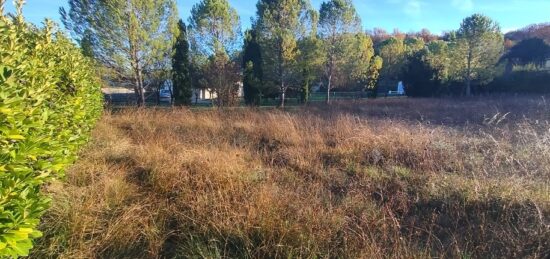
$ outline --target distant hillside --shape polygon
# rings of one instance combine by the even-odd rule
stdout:
[[[510,32],[505,34],[506,39],[514,42],[518,42],[526,39],[533,38],[540,38],[545,40],[550,45],[550,23],[542,23],[540,24],[534,24],[518,30]]]

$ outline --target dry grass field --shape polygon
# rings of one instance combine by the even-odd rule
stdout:
[[[92,142],[64,180],[50,185],[44,189],[53,196],[53,206],[43,219],[42,229],[45,233],[34,252],[35,258],[439,258],[550,258],[550,99],[533,96],[472,99],[393,99],[358,102],[335,103],[329,107],[313,105],[288,111],[243,109],[193,111],[185,109],[132,109],[107,112],[95,131]]]

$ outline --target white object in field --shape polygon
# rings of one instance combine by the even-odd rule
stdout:
[[[390,90],[388,94],[391,95],[405,95],[405,92],[404,85],[402,81],[401,80],[398,84],[397,91],[394,91]]]
[[[404,86],[402,81],[401,80],[398,84],[398,88],[397,93],[400,95],[404,95],[405,93],[405,91]]]

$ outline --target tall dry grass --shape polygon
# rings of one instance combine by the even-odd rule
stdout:
[[[441,100],[430,99],[420,100],[406,99],[334,104],[330,107],[312,106],[288,112],[273,110],[216,110],[194,111],[183,109],[126,110],[107,113],[95,131],[93,143],[86,149],[66,180],[49,186],[46,191],[54,197],[53,207],[44,219],[42,228],[45,233],[33,255],[37,258],[425,258],[433,257],[456,258],[547,258],[550,253],[550,105],[541,97],[504,97],[489,99]]]

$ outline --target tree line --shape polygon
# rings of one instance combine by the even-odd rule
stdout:
[[[529,26],[524,29],[503,35],[497,22],[484,15],[476,14],[464,19],[458,30],[448,32],[441,36],[432,36],[425,30],[419,33],[403,34],[397,31],[389,35],[379,30],[370,34],[379,39],[380,53],[385,62],[382,78],[392,80],[398,78],[405,82],[408,96],[470,95],[476,93],[494,92],[537,93],[550,92],[550,88],[547,83],[550,78],[547,62],[550,58],[550,47],[546,41],[549,26],[544,24]]]
[[[395,87],[399,81],[404,81],[409,94],[415,96],[432,96],[449,93],[471,95],[474,91],[497,80],[507,65],[513,67],[533,62],[525,48],[536,48],[540,53],[534,67],[542,67],[549,56],[545,42],[521,43],[506,41],[497,22],[486,16],[477,14],[465,18],[458,29],[441,35],[434,35],[425,29],[416,33],[402,33],[397,30],[390,34],[380,29],[364,32],[360,18],[351,0],[325,0],[318,11],[312,8],[309,0],[259,0],[256,5],[256,12],[250,29],[242,33],[240,16],[227,0],[203,0],[193,6],[187,24],[177,16],[177,8],[174,0],[153,1],[149,0],[104,1],[98,0],[69,0],[69,10],[61,9],[62,22],[79,42],[85,54],[94,57],[110,82],[134,88],[139,104],[144,104],[146,89],[159,89],[168,82],[172,82],[174,103],[185,106],[192,102],[193,89],[205,89],[215,96],[214,104],[220,106],[237,105],[240,101],[239,92],[242,86],[246,105],[259,105],[262,98],[278,98],[282,107],[289,95],[307,103],[312,87],[316,86],[326,92],[326,102],[330,102],[331,92],[340,89],[376,93],[379,88]]]
[[[359,15],[350,0],[333,0],[324,2],[319,11],[313,9],[308,0],[260,0],[257,4],[257,12],[250,29],[243,33],[237,11],[225,0],[204,0],[193,6],[187,26],[182,19],[178,22],[176,5],[174,0],[152,1],[135,0],[125,1],[70,0],[68,10],[61,9],[62,20],[65,26],[79,42],[87,55],[94,57],[103,68],[110,82],[133,87],[140,105],[144,104],[146,89],[158,89],[168,78],[173,84],[173,94],[176,104],[189,104],[193,96],[192,89],[206,89],[216,96],[215,104],[219,106],[236,105],[239,101],[239,90],[242,84],[245,102],[250,105],[258,105],[261,98],[279,96],[280,106],[284,106],[289,93],[300,98],[301,102],[306,102],[313,84],[324,83],[327,94],[327,102],[330,102],[330,91],[334,88],[346,86],[368,89],[375,87],[383,61],[375,53],[372,39],[363,32]]]

